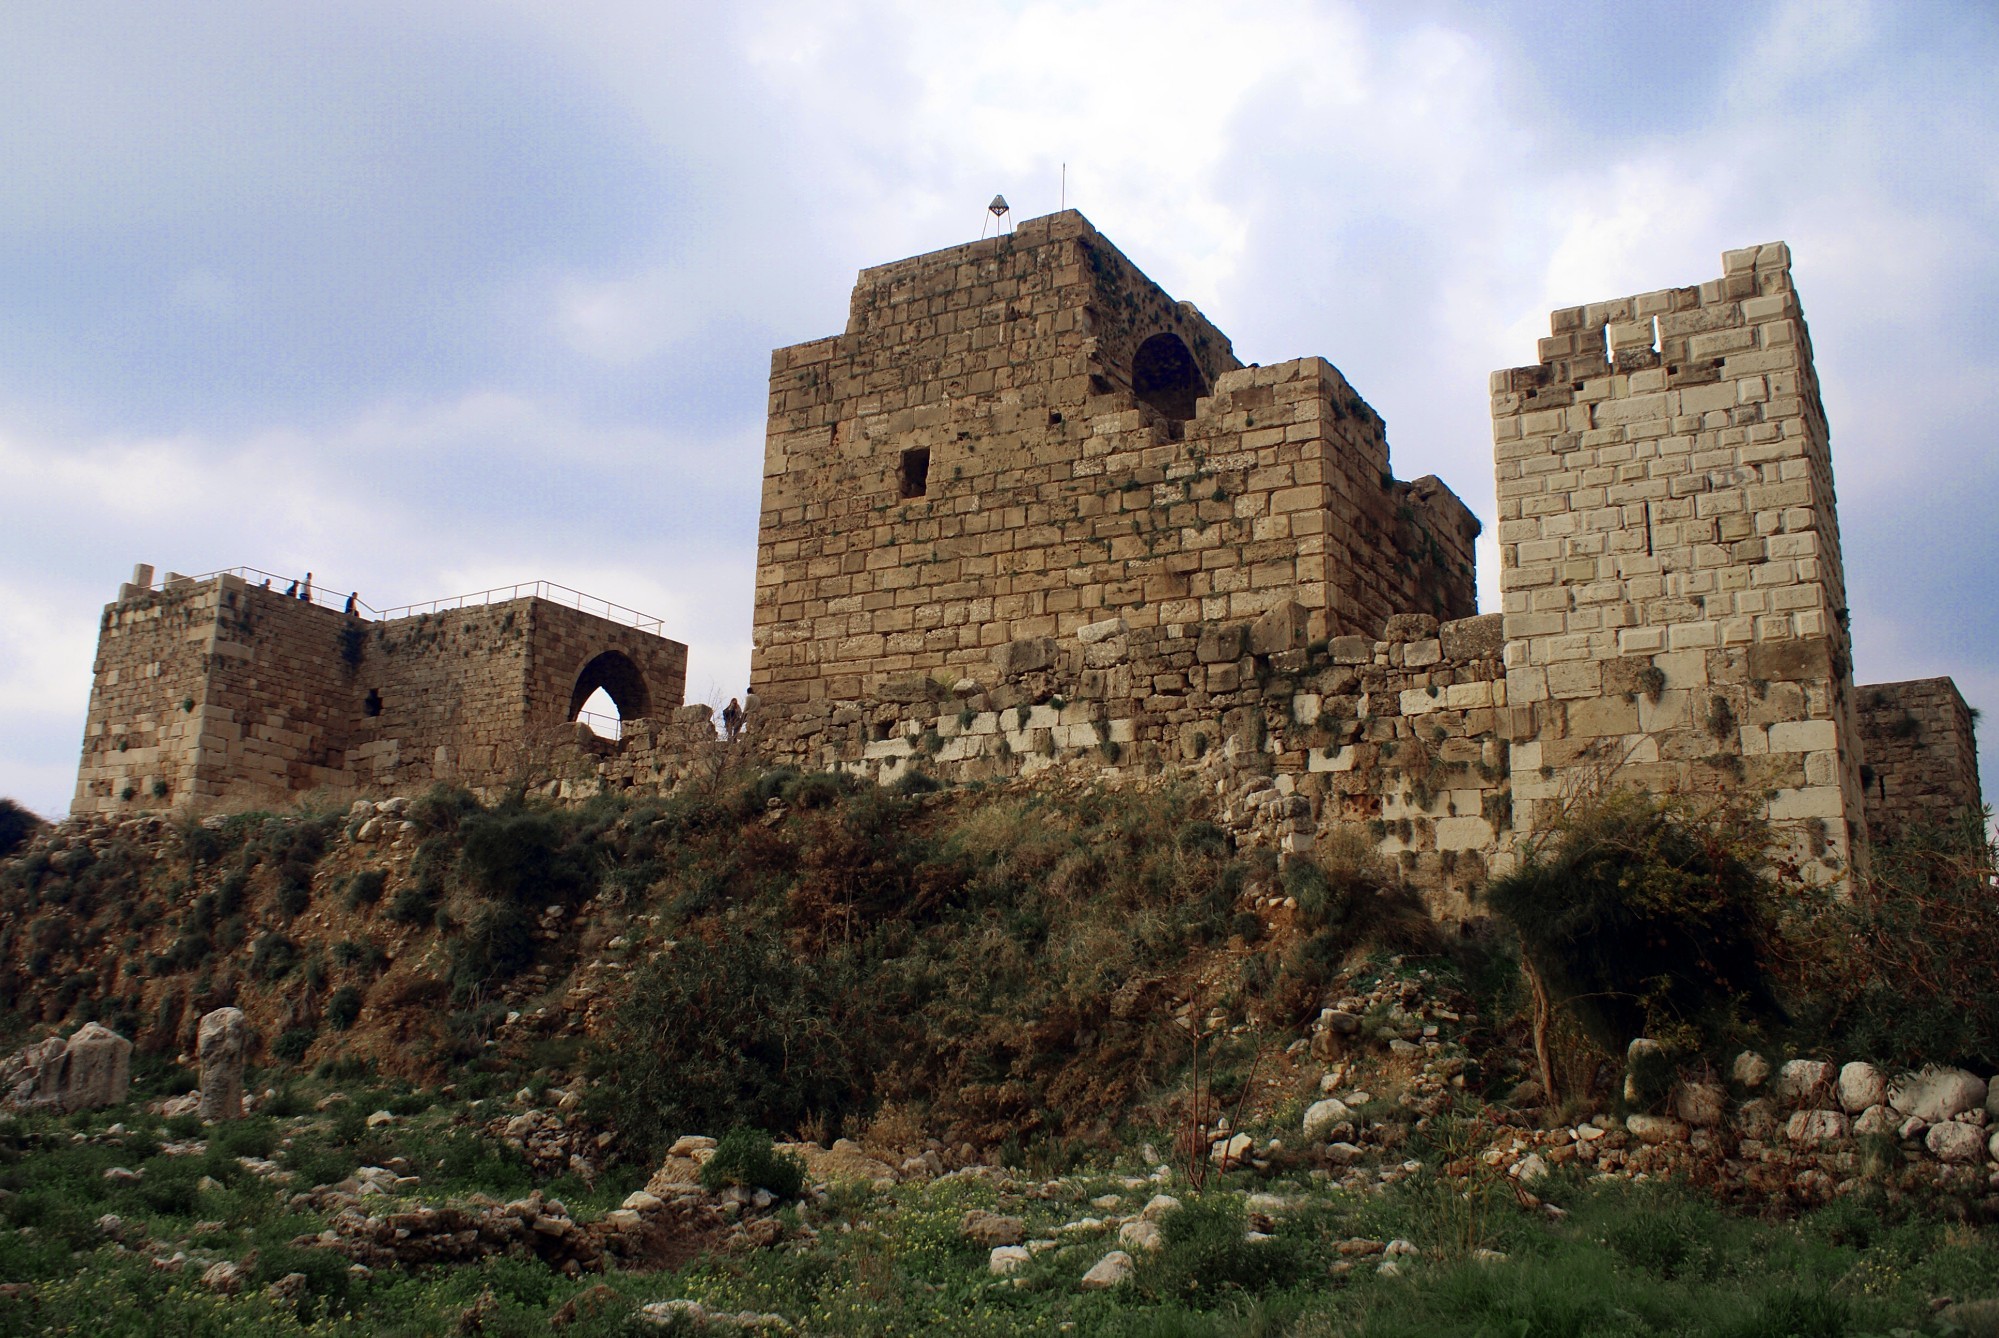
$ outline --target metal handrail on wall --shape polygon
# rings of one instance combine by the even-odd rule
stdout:
[[[656,635],[663,635],[663,620],[553,582],[539,580],[379,610],[356,597],[356,614],[375,621],[506,602],[529,597],[541,598]],[[190,577],[172,574],[155,582],[148,588],[161,591],[177,581],[202,582],[226,575],[274,588],[278,581],[289,587],[302,585],[303,580],[239,565]],[[348,595],[317,584],[310,590],[310,603],[344,613]]]
[[[576,721],[586,724],[601,738],[615,741],[622,738],[624,721],[620,718],[587,711],[579,711],[575,717]]]

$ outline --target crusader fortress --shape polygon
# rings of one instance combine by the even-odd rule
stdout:
[[[1077,213],[1026,221],[1013,233],[863,271],[844,332],[772,355],[747,745],[766,760],[893,782],[913,772],[957,783],[1064,768],[1135,778],[1187,770],[1213,781],[1239,834],[1303,851],[1335,824],[1359,824],[1445,914],[1565,797],[1604,782],[1758,795],[1801,859],[1831,878],[1907,825],[1979,805],[1970,713],[1948,679],[1854,687],[1827,430],[1785,246],[1728,252],[1717,280],[1556,312],[1536,363],[1491,378],[1503,609],[1478,615],[1472,560],[1480,522],[1437,478],[1395,479],[1382,419],[1324,359],[1245,367],[1200,311],[1163,293]],[[98,810],[309,787],[371,791],[448,778],[483,789],[526,778],[564,795],[667,787],[720,751],[700,707],[680,709],[683,647],[538,600],[394,621],[354,620],[223,578],[126,592],[107,612],[77,807]],[[615,742],[568,723],[596,686],[611,690],[626,724]]]

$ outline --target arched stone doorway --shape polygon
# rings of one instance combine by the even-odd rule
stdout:
[[[620,651],[608,650],[594,657],[582,667],[572,691],[568,713],[569,720],[582,719],[598,733],[607,737],[619,737],[624,722],[647,716],[651,705],[643,673],[631,659]]]
[[[1133,360],[1132,386],[1135,397],[1158,410],[1172,421],[1184,421],[1194,416],[1196,400],[1208,393],[1207,383],[1191,352],[1179,336],[1169,331],[1151,336],[1138,346]]]

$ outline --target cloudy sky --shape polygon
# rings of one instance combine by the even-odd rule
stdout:
[[[1487,373],[1531,360],[1549,308],[1716,277],[1723,248],[1790,241],[1831,420],[1861,679],[1954,675],[1974,705],[1999,709],[1999,439],[1999,13],[1990,4],[1495,4],[1144,0],[1017,4],[364,0],[328,5],[9,0],[0,20],[0,791],[52,816],[67,808],[84,718],[97,613],[137,561],[191,573],[240,564],[300,574],[383,607],[541,576],[656,614],[691,648],[690,696],[724,699],[746,679],[767,350],[839,331],[857,268],[974,238],[995,190],[1030,217],[1069,199],[1170,292],[1199,304],[1253,361],[1328,356],[1386,418],[1398,475],[1439,474],[1491,523]],[[1999,741],[1984,748],[1987,794],[1999,793]],[[1481,556],[1485,608],[1497,607],[1491,546]]]

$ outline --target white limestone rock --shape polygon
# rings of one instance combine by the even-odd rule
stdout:
[[[1115,1250],[1108,1253],[1087,1271],[1079,1283],[1084,1290],[1107,1290],[1118,1286],[1129,1280],[1135,1268],[1134,1260],[1130,1254],[1122,1250]]]
[[[1988,1097],[1988,1088],[1984,1080],[1963,1069],[1931,1066],[1894,1082],[1888,1089],[1887,1101],[1900,1113],[1934,1124],[1949,1120],[1966,1111],[1984,1107]]]
[[[1850,1114],[1859,1114],[1886,1101],[1887,1084],[1883,1075],[1871,1064],[1855,1060],[1840,1068],[1837,1084],[1837,1094],[1842,1109]]]

